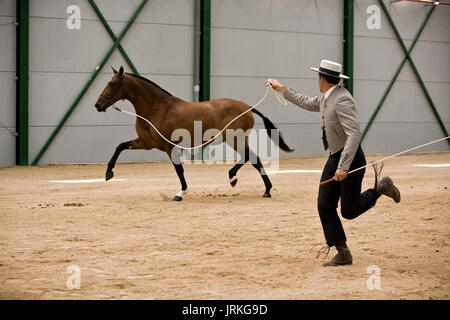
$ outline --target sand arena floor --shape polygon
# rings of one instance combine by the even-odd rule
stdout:
[[[235,189],[229,185],[227,173],[231,165],[185,164],[185,173],[190,190],[181,203],[169,201],[179,190],[179,182],[171,163],[118,164],[115,169],[115,178],[124,180],[106,182],[66,184],[48,181],[71,179],[102,179],[106,165],[65,165],[50,167],[17,167],[0,169],[0,298],[5,299],[450,299],[450,167],[417,167],[412,164],[450,164],[450,153],[398,156],[386,163],[384,174],[392,176],[402,193],[402,202],[396,205],[390,198],[382,197],[373,209],[352,221],[342,219],[354,260],[351,266],[323,268],[323,258],[316,259],[316,252],[324,242],[320,221],[316,209],[316,199],[320,173],[289,173],[269,175],[274,187],[271,200],[261,198],[264,188],[260,177],[251,165],[245,165],[238,174],[239,181]],[[326,158],[281,160],[280,170],[321,169]],[[80,289],[69,289],[75,283],[67,268],[79,269]],[[371,168],[366,173],[363,189],[373,185],[373,172]],[[368,160],[376,160],[381,156],[368,156]],[[334,255],[333,248],[328,259]]]

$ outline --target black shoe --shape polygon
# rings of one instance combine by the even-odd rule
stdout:
[[[331,266],[348,265],[352,264],[352,256],[349,249],[348,248],[344,242],[343,244],[337,245],[336,246],[337,251],[338,249],[338,253],[331,259],[333,260],[324,263],[323,266]]]
[[[395,185],[390,177],[383,177],[378,183],[376,189],[377,193],[381,195],[385,195],[391,198],[397,203],[399,203],[401,199],[401,196],[399,191]]]

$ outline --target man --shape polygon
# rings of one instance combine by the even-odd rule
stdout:
[[[340,79],[349,77],[341,74],[342,66],[334,61],[322,60],[318,68],[309,68],[318,73],[319,88],[324,96],[309,97],[283,85],[276,80],[269,79],[266,84],[284,94],[285,99],[306,110],[320,113],[321,117],[322,137],[324,148],[330,150],[330,155],[324,167],[320,182],[333,178],[334,180],[319,187],[318,200],[318,210],[328,249],[335,246],[338,252],[329,262],[324,263],[324,266],[334,266],[352,264],[352,256],[346,244],[346,236],[337,212],[338,203],[340,198],[342,216],[347,219],[354,219],[374,206],[378,198],[383,194],[389,196],[396,202],[400,202],[400,193],[393,183],[391,178],[385,177],[378,181],[379,171],[376,175],[374,188],[361,193],[362,183],[365,172],[365,168],[348,175],[348,172],[366,165],[365,155],[360,145],[361,137],[360,127],[357,121],[357,110],[353,97],[344,87],[339,85]]]

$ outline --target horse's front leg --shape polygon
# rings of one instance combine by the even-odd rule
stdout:
[[[180,153],[179,155],[180,150],[177,148],[173,148],[169,155],[170,158],[178,176],[181,184],[181,190],[178,194],[174,196],[173,201],[179,201],[183,200],[183,196],[187,191],[187,184],[184,175],[184,169],[181,162]]]
[[[144,149],[143,144],[141,139],[137,137],[137,139],[124,142],[118,145],[115,151],[115,152],[109,162],[108,165],[105,176],[105,180],[107,181],[113,178],[114,174],[112,169],[114,168],[117,160],[120,154],[123,150],[134,149]]]

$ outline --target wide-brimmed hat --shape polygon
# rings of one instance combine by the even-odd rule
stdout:
[[[349,77],[345,75],[341,74],[342,66],[341,64],[332,61],[326,60],[321,60],[320,65],[319,67],[310,67],[310,69],[319,73],[334,77],[346,79],[349,79]]]

